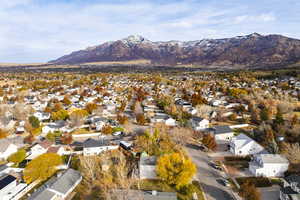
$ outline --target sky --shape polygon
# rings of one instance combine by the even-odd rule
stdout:
[[[0,63],[22,63],[47,62],[74,51],[97,45],[107,41],[112,41],[124,38],[130,35],[140,35],[152,41],[180,40],[184,41],[211,38],[224,38],[250,34],[256,32],[264,35],[269,34],[281,34],[286,36],[300,39],[300,0],[294,0],[126,0],[8,0],[0,0]]]

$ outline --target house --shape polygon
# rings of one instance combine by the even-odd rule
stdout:
[[[280,200],[300,200],[300,176],[298,175],[291,175],[282,179],[283,181],[283,185],[281,189],[280,190]]]
[[[193,117],[190,119],[190,123],[193,129],[197,131],[203,130],[209,128],[209,120],[203,118],[197,117]]]
[[[11,155],[17,152],[20,147],[21,149],[24,145],[23,140],[23,138],[19,136],[18,137],[10,138],[0,139],[0,159],[5,160]]]
[[[69,155],[73,152],[69,149],[66,148],[68,147],[62,146],[52,146],[48,148],[47,153],[55,153],[61,156],[65,155]]]
[[[177,200],[177,194],[174,192],[165,192],[151,191],[133,190],[114,190],[110,192],[111,196],[111,200],[127,199],[130,200],[142,200],[140,199],[147,200]]]
[[[111,144],[110,145],[109,141],[104,139],[98,140],[93,139],[89,138],[83,142],[83,155],[85,156],[98,155],[103,152],[105,151],[117,149],[120,146]]]
[[[155,156],[147,156],[149,155],[142,154],[140,158],[139,165],[139,175],[140,179],[156,179],[156,167],[157,157]]]
[[[18,183],[18,182],[17,178],[9,174],[0,175],[0,196],[1,200],[9,200],[18,199],[20,198],[15,198],[19,193],[27,187],[27,184],[23,183]]]
[[[289,163],[287,159],[281,155],[277,154],[255,154],[253,158],[249,164],[249,171],[255,176],[275,177],[282,177],[287,170],[289,165]]]
[[[7,174],[0,176],[0,195],[1,199],[15,187],[17,186],[17,181],[16,176],[15,178],[14,176]]]
[[[233,137],[230,141],[230,145],[229,143],[230,148],[230,152],[234,154],[234,155],[241,156],[251,155],[261,153],[265,150],[262,146],[252,139],[244,134],[238,134],[240,135]]]
[[[67,127],[66,126],[66,122],[62,120],[60,120],[53,123],[50,123],[43,127],[42,130],[42,134],[48,134],[50,132],[60,131],[65,132],[70,132],[73,130]]]
[[[39,121],[45,121],[50,119],[50,113],[38,111],[39,112],[36,112],[32,115],[39,119]]]
[[[176,120],[167,115],[168,114],[162,113],[156,113],[156,115],[150,119],[151,123],[163,123],[168,126],[176,126]]]
[[[54,144],[48,140],[44,140],[42,141],[37,143],[32,146],[30,150],[29,155],[26,159],[29,160],[31,160],[47,152],[49,148]]]
[[[229,142],[232,137],[234,136],[234,133],[232,129],[228,126],[216,126],[212,128],[213,132],[214,135],[217,143],[222,143],[226,142],[225,143]]]
[[[62,200],[67,198],[68,196],[82,180],[82,177],[79,171],[70,168],[66,170],[61,174],[56,175],[51,178],[35,192],[27,199],[29,200],[52,200],[57,199]]]

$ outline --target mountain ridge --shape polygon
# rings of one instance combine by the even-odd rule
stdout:
[[[153,64],[173,65],[184,64],[197,64],[207,66],[213,65],[224,66],[232,66],[236,65],[243,66],[269,66],[295,63],[300,61],[300,40],[274,34],[268,35],[262,35],[257,33],[253,33],[248,35],[229,38],[217,39],[206,39],[190,41],[178,41],[174,40],[153,42],[139,35],[132,35],[120,40],[106,42],[102,44],[90,47],[83,50],[76,51],[49,62],[56,64],[77,64],[89,62],[114,61],[125,61],[141,59],[151,60]]]

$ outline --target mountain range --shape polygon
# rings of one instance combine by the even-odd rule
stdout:
[[[152,64],[167,65],[190,65],[217,66],[273,66],[291,64],[296,63],[300,61],[300,40],[286,37],[281,35],[262,35],[254,33],[249,35],[230,38],[218,39],[205,39],[185,42],[179,41],[153,42],[141,36],[137,35],[130,36],[124,39],[111,42],[107,42],[99,45],[82,50],[76,51],[49,62],[55,64],[75,64],[106,61],[126,61],[143,59],[150,60]]]

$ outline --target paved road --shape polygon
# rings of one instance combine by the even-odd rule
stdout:
[[[208,164],[210,160],[210,159],[207,154],[201,151],[196,149],[192,146],[188,145],[187,149],[195,164],[198,166],[198,170],[196,178],[199,182],[200,181],[206,196],[207,200],[234,200],[236,199],[232,197],[232,192],[230,188],[224,186],[217,182],[216,179],[218,179],[224,176],[224,172],[218,172],[220,171],[214,169],[210,166]]]

